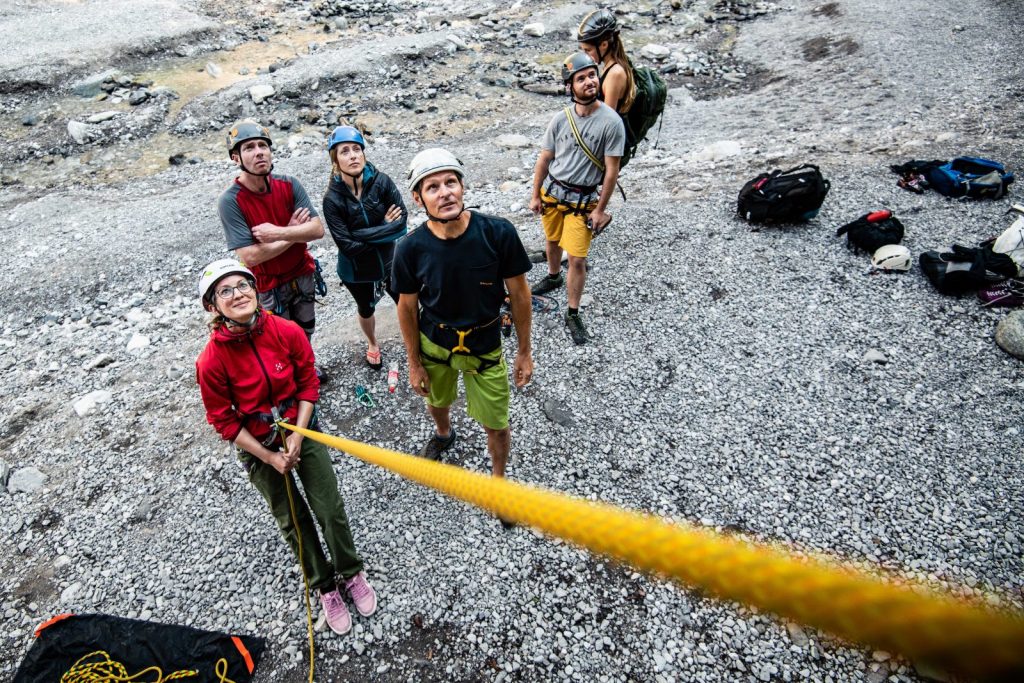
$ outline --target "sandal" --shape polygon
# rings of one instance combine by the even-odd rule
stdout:
[[[367,365],[374,370],[380,370],[382,367],[382,355],[379,349],[375,353],[367,350],[365,358]]]

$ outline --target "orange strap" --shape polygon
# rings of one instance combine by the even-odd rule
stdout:
[[[43,630],[50,626],[73,616],[75,616],[74,613],[65,613],[53,617],[39,625],[33,635],[38,638]]]
[[[242,656],[246,664],[249,673],[252,674],[254,670],[254,664],[249,652],[241,640],[241,639],[236,636],[232,636],[231,639]]]

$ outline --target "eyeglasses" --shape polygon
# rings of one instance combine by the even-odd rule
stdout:
[[[235,290],[237,290],[239,294],[245,295],[250,293],[254,288],[253,283],[248,280],[243,280],[235,286],[225,286],[217,289],[215,293],[218,298],[226,300],[231,299],[234,295]]]

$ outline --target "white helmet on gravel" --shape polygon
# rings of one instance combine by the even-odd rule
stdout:
[[[876,269],[888,272],[899,271],[909,271],[912,263],[912,258],[911,253],[908,248],[902,245],[894,244],[880,246],[874,253],[872,257],[872,265]]]
[[[231,258],[224,258],[211,263],[203,270],[198,287],[198,292],[204,307],[211,299],[211,290],[220,279],[230,274],[242,274],[255,281],[252,271],[235,259]]]
[[[441,171],[454,171],[464,183],[465,177],[465,168],[460,160],[450,152],[442,148],[428,148],[415,155],[409,165],[408,171],[409,187],[410,191],[417,191],[419,184],[425,177]]]

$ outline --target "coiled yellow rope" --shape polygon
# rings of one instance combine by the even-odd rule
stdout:
[[[145,683],[165,683],[169,681],[199,676],[199,671],[190,669],[180,670],[169,674],[165,677],[161,668],[156,666],[148,667],[131,676],[122,663],[112,660],[106,651],[98,650],[79,659],[60,679],[60,683],[124,683],[128,682]],[[217,683],[235,683],[227,677],[228,667],[226,659],[222,658],[217,661],[215,671]],[[156,679],[144,680],[143,676],[156,675]],[[88,662],[91,658],[98,661]]]
[[[719,598],[748,604],[832,633],[850,641],[900,653],[912,660],[975,677],[1024,680],[1024,616],[1020,612],[993,608],[979,602],[960,599],[891,576],[867,574],[850,567],[720,535],[706,530],[557,493],[282,423],[282,427],[480,507],[504,519],[538,528],[588,549],[703,590]]]

